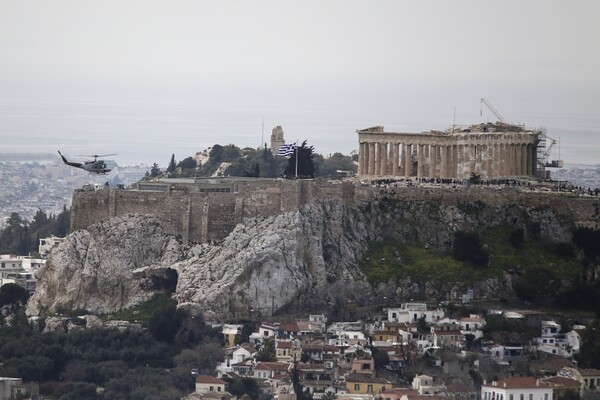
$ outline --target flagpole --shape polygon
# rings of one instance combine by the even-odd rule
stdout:
[[[295,172],[295,176],[297,180],[298,174],[298,144],[298,140],[297,138],[296,145],[296,159]]]

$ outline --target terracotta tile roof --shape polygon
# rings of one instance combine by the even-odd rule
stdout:
[[[583,376],[596,376],[600,375],[600,370],[596,369],[579,369],[579,373]]]
[[[226,382],[219,379],[215,377],[206,375],[199,375],[196,379],[196,383],[215,384],[226,384]]]
[[[259,362],[254,368],[255,370],[259,369],[260,370],[271,370],[284,371],[288,371],[290,367],[290,363],[274,362]]]
[[[558,376],[553,376],[555,377],[551,377],[544,379],[543,380],[543,381],[560,387],[573,388],[580,388],[582,383],[576,380],[564,377]]]
[[[282,323],[280,326],[281,329],[286,332],[299,332],[300,330],[298,324],[294,322],[295,323]]]
[[[290,349],[293,347],[293,343],[289,341],[278,341],[276,342],[276,346],[277,348],[286,349]]]
[[[381,396],[384,397],[385,394],[396,394],[400,396],[405,395],[411,395],[409,394],[417,395],[418,391],[408,387],[398,387],[400,388],[395,388],[381,392]]]

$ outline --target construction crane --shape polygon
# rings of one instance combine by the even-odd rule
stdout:
[[[548,160],[552,148],[558,141],[546,135],[544,130],[542,133],[543,136],[542,141],[544,144],[545,140],[549,140],[550,144],[546,148],[544,152],[538,160],[538,164],[542,167],[557,168],[563,168],[564,164],[563,160],[560,159],[555,160]],[[559,158],[560,158],[560,150],[559,152]]]
[[[491,105],[487,99],[482,97],[480,100],[481,100],[481,104],[485,104],[488,109],[495,115],[498,121],[504,123],[505,121],[501,114]],[[480,116],[482,116],[482,106],[480,109]]]

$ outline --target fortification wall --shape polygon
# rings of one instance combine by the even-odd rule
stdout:
[[[408,202],[433,202],[437,204],[455,206],[468,203],[480,203],[490,206],[499,206],[516,204],[529,208],[548,208],[581,226],[600,228],[600,199],[557,193],[535,192],[513,188],[463,187],[393,187],[381,188],[348,181],[261,179],[232,180],[214,185],[180,184],[165,183],[152,186],[153,190],[120,190],[74,191],[71,212],[71,230],[83,229],[94,223],[113,216],[136,213],[149,214],[159,219],[167,232],[180,236],[184,242],[203,242],[224,239],[237,224],[248,218],[273,216],[284,212],[297,210],[314,199],[340,199],[349,204],[358,205],[385,197]]]

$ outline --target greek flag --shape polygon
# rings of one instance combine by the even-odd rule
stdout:
[[[285,144],[281,146],[278,150],[278,156],[287,157],[287,156],[291,156],[294,152],[296,145],[296,144],[291,143],[293,144]]]

